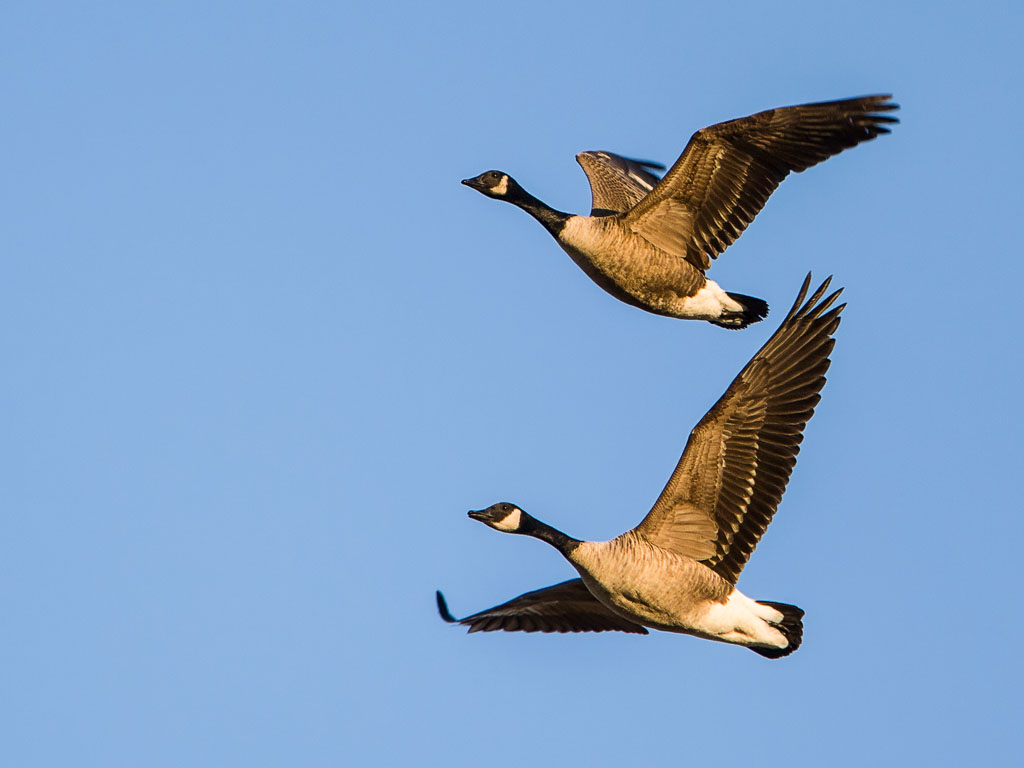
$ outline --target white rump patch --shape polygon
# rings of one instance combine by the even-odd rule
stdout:
[[[731,298],[727,294],[718,284],[711,280],[707,280],[705,285],[696,294],[681,301],[686,316],[707,317],[718,318],[724,310],[739,312],[743,311],[743,306]]]
[[[784,614],[771,606],[755,602],[754,605],[755,605],[761,618],[773,624],[780,624],[784,618]]]
[[[734,589],[724,604],[714,604],[707,612],[701,624],[704,630],[724,641],[747,645],[757,644],[780,648],[788,647],[788,641],[783,633],[771,624],[780,622],[784,616],[779,611],[771,607],[757,602]]]

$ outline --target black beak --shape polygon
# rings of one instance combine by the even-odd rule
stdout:
[[[478,521],[485,522],[489,519],[489,515],[487,510],[481,510],[479,511],[470,511],[467,513],[470,518]]]

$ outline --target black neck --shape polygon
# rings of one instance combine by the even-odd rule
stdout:
[[[525,517],[521,524],[520,529],[516,532],[537,538],[548,543],[560,551],[563,555],[567,555],[575,549],[581,542],[534,518]]]
[[[521,208],[536,219],[555,237],[560,233],[570,215],[554,209],[520,188],[517,195],[508,201]]]

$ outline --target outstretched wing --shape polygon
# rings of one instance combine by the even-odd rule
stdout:
[[[489,631],[560,632],[595,632],[616,630],[630,633],[647,634],[646,629],[615,614],[599,602],[588,590],[581,579],[577,578],[521,595],[503,604],[461,619],[454,619],[440,590],[436,593],[439,613],[445,621],[470,626],[469,632]]]
[[[840,290],[823,299],[831,277],[803,304],[812,276],[807,276],[794,305],[780,327],[731,384],[727,391],[692,431],[681,459],[656,504],[635,530],[657,545],[702,561],[733,584],[773,517],[797,459],[803,431],[820,397],[843,304],[829,310]]]
[[[626,158],[604,150],[578,153],[576,159],[588,177],[592,193],[592,216],[612,215],[625,212],[631,209],[653,190],[661,179],[650,170],[664,170],[665,166],[654,162]]]
[[[704,128],[693,135],[684,152],[653,191],[624,216],[631,229],[663,250],[686,259],[702,271],[738,237],[765,205],[772,192],[791,171],[802,171],[850,147],[889,132],[888,125],[899,121],[882,113],[899,108],[886,94],[844,100],[808,104],[774,109]]]

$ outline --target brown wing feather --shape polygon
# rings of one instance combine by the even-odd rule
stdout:
[[[651,192],[661,179],[650,170],[655,169],[664,170],[664,166],[653,162],[626,158],[606,151],[590,151],[577,154],[576,159],[588,177],[592,194],[592,215],[606,215],[622,213],[632,208]]]
[[[653,543],[704,562],[734,584],[777,509],[796,460],[803,431],[820,397],[843,304],[829,310],[840,290],[823,299],[831,277],[803,304],[812,277],[807,276],[795,303],[780,327],[731,384],[727,391],[692,431],[681,459],[656,504],[635,530]],[[698,547],[675,532],[701,530],[702,540]]]
[[[664,250],[684,258],[703,271],[738,237],[763,207],[771,194],[791,171],[800,172],[848,148],[890,131],[886,126],[899,120],[881,113],[897,109],[889,94],[779,108],[707,127],[695,133],[682,154],[655,189],[624,216],[632,230]]]
[[[631,633],[648,634],[646,629],[615,614],[599,602],[584,585],[579,578],[523,594],[505,603],[461,619],[455,619],[448,610],[443,594],[437,591],[438,612],[445,621],[468,626],[470,633],[479,631],[576,632],[620,631]]]

